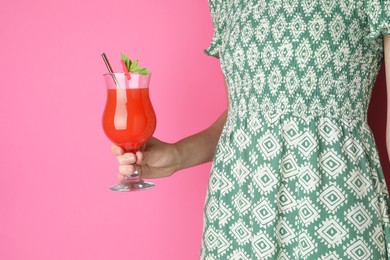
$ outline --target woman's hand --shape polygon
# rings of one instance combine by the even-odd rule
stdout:
[[[112,151],[117,157],[119,164],[119,172],[118,177],[120,181],[123,181],[125,176],[133,174],[134,170],[134,163],[141,169],[141,178],[148,179],[166,177],[171,176],[175,172],[180,169],[180,155],[175,145],[163,142],[153,137],[143,146],[142,151],[138,151],[136,154],[130,153],[125,153],[121,147],[112,144]]]

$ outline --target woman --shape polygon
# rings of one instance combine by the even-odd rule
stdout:
[[[144,179],[169,176],[182,169],[213,160],[205,211],[205,222],[201,259],[389,259],[390,226],[388,216],[390,200],[373,136],[367,122],[367,111],[373,85],[383,61],[390,63],[390,36],[382,36],[390,32],[390,0],[291,1],[209,0],[215,31],[212,42],[206,53],[220,59],[228,90],[229,108],[208,129],[173,144],[165,143],[153,138],[146,146],[144,153],[126,154],[118,147],[113,146],[113,152],[118,156],[120,179],[133,172],[132,162],[141,165]],[[390,133],[388,129],[386,146],[390,147]],[[386,76],[390,79],[390,69],[386,69]]]

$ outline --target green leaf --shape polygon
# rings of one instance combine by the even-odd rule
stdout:
[[[132,68],[131,71],[131,72],[138,73],[143,69],[139,67],[134,67],[136,68]]]
[[[145,68],[142,68],[138,66],[138,59],[136,59],[132,62],[124,53],[121,53],[121,57],[124,61],[129,72],[138,73],[145,76],[146,75],[147,75],[151,72]]]
[[[137,59],[133,61],[131,65],[131,68],[136,67],[137,67],[138,61],[138,59]]]
[[[140,74],[145,76],[149,74],[151,72],[145,68],[142,68],[139,72]]]

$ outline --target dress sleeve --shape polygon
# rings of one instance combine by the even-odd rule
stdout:
[[[390,34],[390,0],[365,0],[365,5],[364,7],[367,15],[369,31],[368,39],[377,47],[381,49],[383,48],[383,39],[381,36],[385,34]]]
[[[212,20],[214,28],[214,34],[212,38],[211,42],[208,48],[204,50],[205,54],[212,56],[216,58],[220,58],[220,49],[222,42],[222,36],[225,25],[225,21],[223,13],[224,13],[223,10],[222,6],[223,0],[209,0],[208,2],[209,4]]]

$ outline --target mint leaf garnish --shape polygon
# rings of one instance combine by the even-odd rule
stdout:
[[[136,60],[134,60],[131,64],[130,68],[135,68],[137,66],[138,62],[137,58]]]
[[[138,73],[144,76],[149,74],[151,72],[145,68],[139,67],[138,64],[138,60],[131,61],[128,57],[128,56],[123,53],[121,53],[121,57],[123,61],[124,61],[129,72]]]

